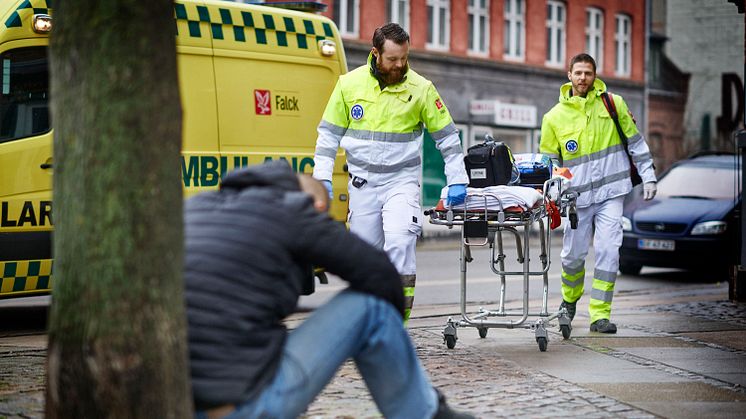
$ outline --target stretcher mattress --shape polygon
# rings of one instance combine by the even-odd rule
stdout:
[[[543,195],[535,189],[529,187],[500,185],[481,188],[477,188],[467,187],[467,198],[465,203],[451,206],[453,210],[464,209],[465,205],[467,210],[480,209],[485,209],[485,205],[487,210],[516,209],[527,210],[535,207],[543,201]],[[441,192],[441,199],[443,203],[447,201],[448,188],[446,185]]]

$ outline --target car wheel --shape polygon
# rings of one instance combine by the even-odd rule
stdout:
[[[642,269],[642,265],[630,263],[620,263],[619,270],[620,270],[622,274],[629,275],[638,275]]]

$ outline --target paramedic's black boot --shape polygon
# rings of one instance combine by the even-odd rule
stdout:
[[[563,301],[560,306],[560,309],[565,308],[569,317],[571,321],[573,320],[576,313],[576,304],[577,302],[570,303],[563,300]]]
[[[590,331],[595,332],[613,334],[617,333],[617,328],[615,324],[610,322],[608,319],[600,319],[593,322],[590,326]]]
[[[438,398],[438,407],[433,419],[476,419],[476,416],[467,413],[459,412],[452,410],[447,404],[444,396],[441,392],[436,389],[436,391]]]

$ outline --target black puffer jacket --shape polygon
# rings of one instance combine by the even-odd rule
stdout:
[[[275,162],[234,171],[225,176],[220,191],[203,193],[185,201],[185,283],[192,384],[195,404],[198,409],[242,402],[254,396],[274,375],[287,332],[281,321],[295,310],[303,282],[309,277],[311,264],[320,266],[350,282],[351,288],[377,295],[391,302],[403,313],[403,294],[398,274],[385,255],[346,231],[343,225],[314,210],[311,198],[301,191],[295,175],[285,162]]]

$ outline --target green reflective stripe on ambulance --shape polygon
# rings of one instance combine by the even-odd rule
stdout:
[[[282,47],[292,47],[300,49],[308,49],[309,43],[335,36],[329,23],[321,23],[325,36],[318,36],[312,20],[286,16],[282,18],[282,25],[283,29],[279,28],[274,15],[262,13],[260,19],[257,12],[224,8],[213,9],[200,5],[196,6],[196,15],[190,16],[190,10],[182,3],[174,3],[175,20],[187,21],[188,36],[196,38],[200,38],[205,35],[200,28],[200,22],[209,24],[212,37],[217,40],[231,40],[243,43],[249,42],[247,35],[247,28],[253,33],[256,45],[274,45]],[[179,33],[177,27],[177,36],[187,35]],[[263,26],[257,26],[256,22],[260,22]],[[288,41],[292,37],[296,42]]]
[[[0,294],[18,293],[48,290],[51,289],[52,259],[44,260],[4,261],[0,262],[0,275]]]

